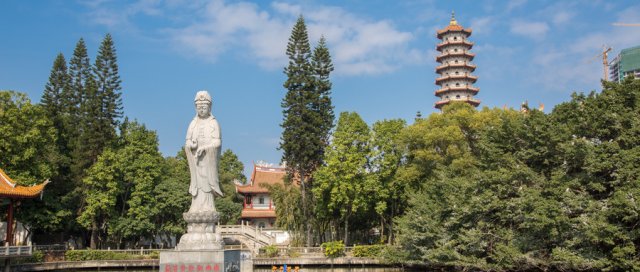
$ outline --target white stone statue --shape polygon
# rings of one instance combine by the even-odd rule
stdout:
[[[177,249],[186,251],[191,250],[218,250],[223,248],[224,242],[220,233],[216,233],[216,224],[219,219],[219,215],[214,206],[214,195],[222,196],[219,183],[218,169],[221,147],[221,135],[218,123],[211,113],[212,98],[207,91],[200,91],[196,94],[195,103],[197,114],[190,124],[186,136],[185,150],[190,170],[190,183],[189,192],[193,198],[188,212],[182,214],[187,224],[187,232],[180,239]]]
[[[189,192],[193,198],[189,212],[215,211],[214,200],[214,194],[222,196],[219,183],[218,170],[218,166],[221,149],[221,136],[219,124],[211,112],[212,99],[207,91],[200,91],[196,94],[195,101],[195,105],[197,114],[191,122],[187,131],[185,147],[184,147],[190,170],[190,183]]]

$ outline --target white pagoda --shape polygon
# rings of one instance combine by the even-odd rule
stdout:
[[[436,48],[441,54],[436,57],[436,61],[441,64],[435,68],[439,76],[434,83],[440,87],[434,94],[441,99],[435,103],[435,107],[439,109],[453,101],[463,101],[477,107],[481,102],[473,97],[479,92],[479,88],[474,87],[473,84],[477,81],[478,77],[471,74],[475,71],[476,66],[470,62],[476,57],[470,50],[474,45],[468,39],[473,30],[467,29],[458,24],[453,13],[449,25],[445,28],[437,31],[437,36],[442,42],[438,44]]]

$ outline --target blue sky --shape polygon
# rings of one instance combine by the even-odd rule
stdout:
[[[125,114],[158,132],[161,152],[166,156],[173,156],[182,146],[188,124],[195,114],[192,100],[198,90],[207,89],[214,98],[213,112],[221,124],[224,148],[231,148],[239,157],[249,172],[253,161],[279,162],[281,154],[277,149],[281,132],[281,100],[285,93],[283,69],[287,62],[284,48],[298,14],[305,15],[312,45],[323,34],[326,38],[336,67],[332,77],[335,112],[356,111],[369,123],[384,119],[402,118],[411,123],[417,111],[427,115],[434,112],[436,30],[446,26],[454,9],[458,23],[473,30],[475,60],[481,106],[494,107],[518,107],[525,99],[532,105],[545,104],[547,113],[555,104],[568,100],[572,91],[600,90],[601,60],[592,58],[600,53],[604,44],[611,46],[615,55],[623,48],[640,45],[640,27],[612,26],[615,22],[640,23],[640,1],[546,1],[542,0],[394,1],[371,0],[317,1],[312,0],[290,1],[143,0],[139,1],[28,1],[8,0],[0,2],[0,90],[14,90],[27,93],[33,101],[39,101],[55,57],[60,51],[69,59],[79,38],[85,39],[93,62],[100,42],[106,33],[111,33],[115,42],[122,81]]]

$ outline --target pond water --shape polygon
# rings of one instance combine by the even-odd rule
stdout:
[[[299,272],[316,272],[320,271],[335,272],[393,272],[410,271],[414,270],[404,270],[401,268],[391,268],[369,267],[371,268],[363,267],[353,267],[349,268],[337,267],[333,268],[327,267],[307,267],[299,269]],[[59,270],[55,272],[77,272],[81,271],[86,272],[98,272],[96,271],[105,272],[119,272],[126,271],[123,269],[118,270],[108,269],[109,270],[103,269],[99,270]],[[269,268],[256,268],[252,271],[257,272],[270,272],[273,270]],[[144,270],[134,270],[128,269],[127,272],[158,272],[158,270],[150,270],[152,269]]]

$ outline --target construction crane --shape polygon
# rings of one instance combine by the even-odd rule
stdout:
[[[599,54],[595,56],[587,62],[590,62],[596,59],[597,58],[602,57],[603,69],[603,79],[606,81],[608,81],[608,67],[609,69],[608,54],[611,50],[612,52],[612,48],[606,45],[603,46],[603,51]]]
[[[617,26],[634,27],[640,27],[640,23],[623,23],[615,22],[617,23],[612,23],[613,26]]]

